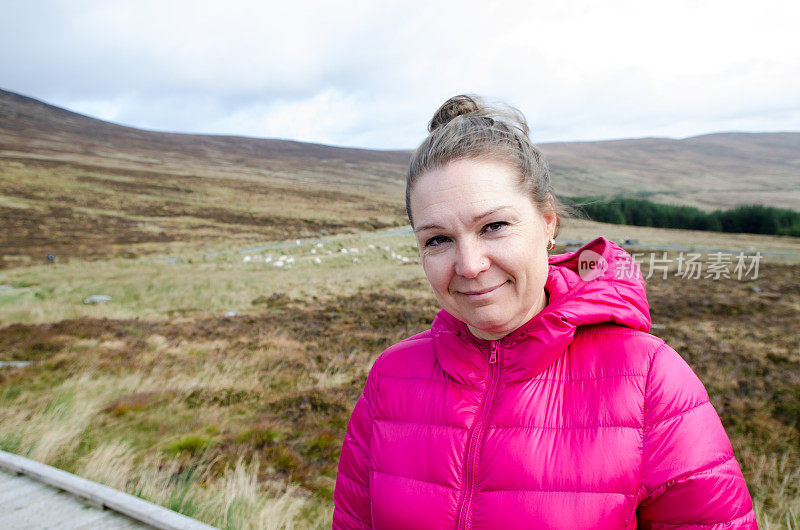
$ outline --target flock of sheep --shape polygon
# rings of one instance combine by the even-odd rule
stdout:
[[[360,249],[356,247],[346,248],[339,248],[338,250],[328,249],[321,242],[313,245],[307,254],[298,259],[310,259],[313,264],[319,265],[323,262],[323,257],[341,254],[352,255],[352,263],[359,263],[358,255],[364,252],[383,252],[384,256],[402,263],[408,263],[412,261],[412,258],[397,253],[387,246],[380,247],[373,244],[368,245],[365,249]],[[260,255],[262,254],[249,254],[244,256],[242,261],[245,263],[263,263],[277,268],[288,269],[295,263],[295,257],[282,254],[275,256],[272,254]],[[302,244],[300,240],[296,240],[296,247]]]

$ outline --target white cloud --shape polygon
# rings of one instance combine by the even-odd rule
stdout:
[[[689,135],[735,127],[753,130],[800,130],[795,94],[800,93],[800,46],[796,45],[794,22],[800,18],[800,6],[794,2],[767,0],[757,4],[716,0],[682,0],[666,3],[617,0],[600,4],[586,0],[562,2],[411,1],[338,3],[330,2],[191,2],[187,1],[87,2],[11,2],[3,9],[15,22],[0,34],[0,66],[2,87],[106,119],[148,128],[289,138],[337,144],[387,148],[410,148],[423,138],[428,117],[444,99],[459,92],[477,92],[521,107],[531,121],[536,141],[655,135]]]

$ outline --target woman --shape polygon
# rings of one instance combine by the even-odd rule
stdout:
[[[429,124],[430,134],[413,156],[407,179],[406,207],[420,250],[423,269],[442,308],[429,330],[391,346],[375,361],[349,423],[342,450],[335,493],[334,528],[475,529],[551,528],[757,528],[751,500],[729,441],[700,381],[677,353],[648,332],[650,321],[643,280],[627,254],[613,243],[600,237],[576,252],[547,258],[559,229],[559,207],[553,194],[546,162],[529,140],[527,125],[519,112],[487,108],[476,98],[458,96],[444,103]]]

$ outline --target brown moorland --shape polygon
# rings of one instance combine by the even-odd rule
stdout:
[[[347,296],[296,299],[280,293],[266,293],[253,299],[253,310],[237,318],[210,315],[162,320],[78,318],[45,324],[16,324],[0,329],[0,350],[12,360],[34,361],[33,366],[0,372],[1,448],[26,453],[75,472],[107,481],[109,470],[99,470],[95,458],[121,446],[121,453],[107,458],[110,469],[124,464],[129,475],[115,486],[136,490],[143,473],[135,462],[170,468],[172,476],[204,490],[214,489],[226,472],[244,460],[261,484],[292,484],[291,497],[303,501],[306,513],[328,520],[340,444],[348,418],[374,356],[390,344],[427,327],[437,307],[421,277],[392,286],[374,285]],[[650,279],[648,287],[657,334],[676,348],[704,381],[734,445],[764,526],[786,524],[800,509],[800,359],[796,331],[800,294],[800,266],[763,264],[757,281]],[[57,431],[58,421],[48,417],[57,408],[65,419],[78,423],[75,430],[52,441],[29,425],[41,423]],[[173,506],[219,525],[223,519],[194,495]],[[84,398],[87,412],[74,402]]]
[[[388,345],[428,326],[437,309],[407,235],[379,233],[376,229],[404,226],[401,173],[410,153],[346,149],[284,141],[147,132],[95,120],[0,90],[0,212],[5,228],[0,235],[0,361],[31,361],[29,366],[0,368],[0,447],[117,487],[224,528],[330,528],[331,497],[344,428],[372,360]],[[656,333],[677,349],[703,380],[732,440],[755,501],[761,528],[797,528],[800,511],[800,317],[800,243],[797,238],[705,233],[612,226],[582,221],[566,227],[563,238],[585,240],[600,234],[637,238],[644,244],[771,250],[784,256],[763,259],[757,279],[650,277],[648,291]],[[776,206],[797,204],[798,133],[712,135],[683,140],[654,139],[545,145],[561,189],[571,194],[630,192],[653,198],[712,207],[759,199]],[[81,300],[95,292],[114,295],[107,304],[85,305]],[[42,263],[48,253],[56,254],[55,264]]]
[[[282,140],[145,131],[90,118],[11,92],[0,90],[0,218],[7,229],[0,234],[3,257],[0,267],[39,260],[47,255],[93,257],[147,253],[168,243],[175,249],[226,239],[281,239],[404,225],[402,179],[411,152],[343,148]],[[750,202],[797,209],[800,205],[800,133],[725,133],[675,140],[661,138],[541,144],[552,165],[557,193],[568,195],[625,195],[710,209]]]
[[[151,252],[152,244],[172,243],[175,249],[228,239],[271,240],[397,226],[404,223],[400,178],[410,153],[342,148],[280,140],[164,133],[138,130],[89,118],[13,93],[0,91],[0,218],[7,229],[0,234],[3,257],[0,267],[42,259],[50,253],[61,257],[98,257]]]

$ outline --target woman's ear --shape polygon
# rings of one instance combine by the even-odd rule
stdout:
[[[540,209],[543,217],[545,234],[548,239],[555,238],[555,235],[558,224],[558,215],[554,203],[549,201]]]

